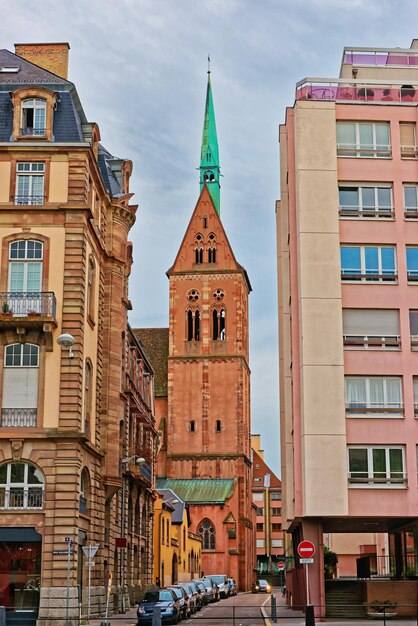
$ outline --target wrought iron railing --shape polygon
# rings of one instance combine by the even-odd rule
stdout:
[[[20,135],[23,136],[43,136],[46,134],[46,130],[47,129],[43,128],[26,127],[20,129]]]
[[[4,487],[0,489],[0,509],[39,509],[43,507],[43,487],[15,488],[10,488]]]
[[[393,207],[373,206],[375,207],[363,207],[356,205],[340,205],[339,212],[340,217],[367,218],[380,218],[389,219],[393,218],[394,214]]]
[[[348,481],[350,485],[362,485],[379,486],[377,485],[386,486],[388,485],[393,486],[397,485],[400,486],[407,486],[407,475],[402,471],[378,472],[374,472],[372,476],[367,476],[365,472],[357,471],[349,471]]]
[[[1,415],[1,427],[36,427],[37,423],[37,408],[2,408]]]
[[[14,197],[15,201],[15,205],[43,205],[44,203],[44,195],[17,195]]]
[[[344,346],[351,349],[381,349],[398,350],[401,346],[401,339],[399,335],[377,336],[379,335],[347,335],[349,334],[343,336]]]
[[[379,270],[374,271],[370,270],[365,272],[353,270],[354,269],[341,269],[341,278],[343,281],[370,282],[396,282],[398,278],[397,273],[393,270],[389,270],[384,273],[379,273]],[[413,279],[408,276],[408,280],[418,280],[418,277]]]
[[[0,292],[0,318],[5,316],[16,317],[56,317],[56,298],[54,292]]]
[[[399,578],[418,577],[418,555],[411,553],[407,554],[399,554],[398,556],[386,555],[382,556],[378,555],[360,555],[364,558],[369,558],[370,578]]]

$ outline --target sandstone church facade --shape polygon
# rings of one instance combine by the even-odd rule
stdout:
[[[251,585],[255,563],[254,509],[251,496],[250,385],[248,318],[248,298],[251,287],[246,271],[236,260],[220,218],[220,172],[215,120],[209,72],[207,91],[200,171],[200,194],[174,263],[167,273],[170,284],[169,330],[165,329],[141,329],[136,331],[150,357],[158,379],[162,368],[165,380],[163,393],[156,400],[156,413],[160,431],[160,449],[157,462],[157,484],[159,488],[170,488],[189,504],[191,516],[191,530],[202,535],[202,574],[224,573],[235,578],[241,590],[248,590]]]

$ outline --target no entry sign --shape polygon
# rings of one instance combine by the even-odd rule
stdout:
[[[308,540],[303,540],[305,541],[300,542],[297,548],[298,553],[301,558],[311,558],[314,556],[315,552],[315,546],[312,542]]]
[[[277,564],[279,570],[283,570],[285,566],[285,563],[283,561],[279,561]]]

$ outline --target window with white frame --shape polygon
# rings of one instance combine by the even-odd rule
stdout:
[[[353,415],[361,415],[365,416],[382,415],[403,415],[402,378],[393,376],[387,377],[345,376],[346,413]]]
[[[20,205],[42,205],[44,202],[44,189],[45,163],[41,162],[18,162],[16,174],[16,187],[15,204]]]
[[[394,486],[402,487],[406,485],[405,459],[405,450],[404,446],[350,446],[348,449],[348,481],[351,486],[362,486],[366,487],[373,486]]]
[[[39,346],[30,343],[22,344],[18,343],[5,346],[4,356],[3,387],[1,423],[2,427],[35,427],[37,423],[38,383],[39,359]]]
[[[13,313],[15,317],[24,316],[31,312],[36,313],[42,313],[42,293],[43,245],[40,241],[30,240],[19,240],[11,242],[9,246],[8,287],[8,291],[7,310]]]
[[[395,246],[365,246],[341,245],[340,249],[341,259],[341,272],[342,280],[346,281],[367,282],[393,282],[397,279],[395,255]]]
[[[345,308],[343,311],[343,333],[344,347],[347,349],[370,349],[399,350],[401,346],[399,318],[399,309],[374,309],[352,308]]]
[[[256,539],[256,547],[259,548],[264,548],[265,544],[265,543],[264,539]]]
[[[253,501],[263,501],[264,496],[263,492],[252,492],[252,497]]]
[[[14,462],[0,466],[0,510],[21,509],[41,509],[43,505],[44,479],[41,471],[33,465],[29,463]]]
[[[409,310],[410,335],[411,343],[411,351],[418,351],[418,310]]]
[[[46,133],[46,112],[47,104],[45,100],[37,98],[30,98],[22,101],[21,135],[30,136],[44,136]]]
[[[390,132],[390,125],[386,122],[345,122],[339,121],[336,126],[337,142],[337,156],[343,157],[384,158],[391,158]]]
[[[392,185],[380,186],[365,185],[364,186],[343,184],[345,185],[339,185],[339,213],[341,217],[352,217],[357,218],[361,217],[372,218],[391,218],[393,213]]]
[[[271,500],[281,500],[281,493],[275,492],[270,492],[270,496]]]
[[[418,247],[414,246],[406,246],[406,256],[407,272],[407,276],[408,282],[418,282]]]
[[[271,542],[271,547],[274,548],[282,548],[283,546],[283,540],[281,539],[272,539]]]
[[[405,218],[413,219],[418,217],[418,186],[415,184],[403,184],[404,206],[404,212]]]
[[[415,417],[418,417],[418,376],[413,376],[413,386],[414,406],[414,413]]]

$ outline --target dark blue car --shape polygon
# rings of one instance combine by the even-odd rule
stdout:
[[[153,589],[146,592],[143,599],[139,604],[137,611],[138,623],[137,621],[138,626],[152,622],[152,619],[154,608],[158,606],[161,612],[161,618],[163,623],[172,623],[177,624],[181,618],[181,611],[178,598],[172,589]]]

